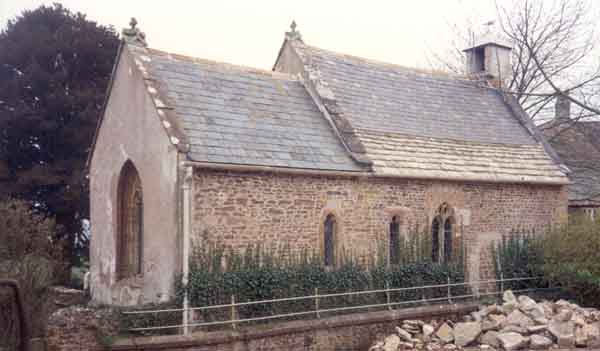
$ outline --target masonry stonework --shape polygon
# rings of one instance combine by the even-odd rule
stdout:
[[[401,217],[401,230],[405,232],[416,225],[422,228],[432,220],[438,207],[445,202],[456,212],[457,235],[463,235],[467,250],[469,280],[493,276],[492,263],[487,253],[491,243],[517,227],[540,228],[565,219],[567,214],[565,186],[452,182],[427,180],[413,180],[393,178],[289,175],[282,174],[226,172],[197,169],[194,177],[193,231],[195,240],[206,239],[237,249],[242,249],[253,242],[269,245],[289,245],[292,250],[321,248],[323,220],[332,212],[339,223],[336,246],[365,259],[375,253],[379,245],[387,242],[389,222],[394,215]]]

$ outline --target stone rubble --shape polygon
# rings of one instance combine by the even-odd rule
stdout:
[[[419,350],[428,351],[474,349],[494,351],[499,350],[513,351],[520,350],[537,350],[582,348],[595,349],[600,348],[600,311],[582,307],[564,300],[537,302],[529,296],[516,296],[509,290],[503,294],[503,303],[483,306],[478,310],[464,317],[464,321],[460,322],[432,320],[428,323],[418,320],[404,320],[396,329],[396,333],[372,345],[368,351],[386,351]]]

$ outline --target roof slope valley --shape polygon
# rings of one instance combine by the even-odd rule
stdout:
[[[353,152],[362,152],[373,164],[373,172],[385,176],[449,179],[460,179],[478,181],[565,184],[569,180],[532,124],[518,115],[502,93],[481,81],[455,76],[431,73],[333,52],[307,45],[301,40],[286,39],[282,51],[286,56],[285,47],[290,46],[301,64],[306,83],[312,85],[343,136],[352,135],[345,142],[355,145]],[[281,52],[274,69],[285,68],[280,62]]]

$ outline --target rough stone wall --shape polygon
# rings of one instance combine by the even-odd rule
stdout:
[[[474,280],[493,276],[493,268],[489,253],[490,243],[517,227],[542,228],[551,222],[567,219],[567,196],[564,186],[470,183],[364,177],[335,177],[210,171],[197,169],[194,176],[193,237],[198,240],[203,238],[221,242],[227,246],[242,249],[249,243],[288,245],[293,249],[310,248],[321,249],[323,220],[331,212],[338,218],[337,248],[343,248],[365,259],[373,255],[380,244],[388,241],[389,220],[397,214],[401,221],[401,231],[407,232],[409,227],[427,225],[433,218],[439,206],[445,202],[455,210],[458,235],[462,235],[467,248],[469,279]]]
[[[118,330],[118,324],[110,310],[100,310],[83,307],[68,307],[57,311],[49,317],[46,333],[46,351],[89,350],[105,350],[107,346],[114,342],[114,335],[116,335]]]
[[[152,337],[140,337],[117,340],[110,348],[115,351],[144,350],[195,351],[229,350],[234,351],[301,351],[314,350],[325,351],[348,350],[367,350],[373,341],[393,332],[401,320],[410,319],[420,319],[426,321],[448,319],[456,321],[462,316],[477,309],[477,304],[453,304],[426,306],[388,311],[369,312],[346,315],[324,317],[320,319],[279,322],[268,325],[247,326],[234,331],[230,330],[194,333],[189,337],[177,335]]]
[[[105,114],[99,133],[91,163],[90,177],[91,235],[91,297],[97,302],[108,304],[125,305],[159,301],[168,298],[172,290],[174,275],[180,270],[177,209],[177,151],[166,135],[150,96],[144,87],[142,74],[136,68],[130,53],[126,49],[122,54]],[[131,160],[141,179],[143,198],[143,274],[132,278],[118,280],[116,276],[117,210],[117,192],[121,170],[127,160]]]

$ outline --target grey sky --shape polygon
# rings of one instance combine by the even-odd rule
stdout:
[[[107,25],[113,25],[119,30],[128,23],[131,16],[138,18],[139,26],[146,34],[150,46],[158,49],[210,59],[267,69],[271,68],[280,45],[292,19],[296,20],[305,41],[310,44],[332,50],[409,66],[427,67],[426,56],[430,49],[441,50],[448,47],[451,36],[448,23],[460,23],[467,18],[481,18],[481,23],[494,18],[494,0],[442,0],[396,1],[372,0],[368,1],[330,0],[256,0],[252,1],[206,0],[187,1],[183,0],[63,0],[62,4],[74,11],[86,13],[89,18]],[[25,9],[32,9],[43,3],[49,4],[53,1],[31,0],[0,0],[0,27],[4,27],[8,19],[13,18]]]

